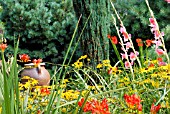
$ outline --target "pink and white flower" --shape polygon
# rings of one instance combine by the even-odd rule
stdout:
[[[126,54],[122,54],[121,52],[122,60],[125,59],[126,59]]]
[[[160,39],[158,40],[156,40],[152,42],[156,45],[156,49],[160,46],[162,46],[163,45]]]
[[[157,26],[156,23],[156,19],[154,18],[149,18],[151,28],[152,27],[156,27]]]
[[[130,66],[131,65],[130,62],[126,61],[125,62],[125,67],[127,70]]]
[[[120,31],[123,35],[124,36],[124,40],[125,42],[128,41],[129,38],[131,38],[131,34],[128,34],[126,31],[125,27],[121,27],[120,30]]]
[[[132,46],[130,42],[128,42],[124,45],[126,45],[126,49],[127,51],[130,47],[131,49],[131,45]]]
[[[136,55],[135,53],[131,52],[129,56],[130,56],[130,60],[132,61],[136,60],[136,59],[139,54],[140,53],[136,51]]]
[[[165,53],[162,49],[156,49],[156,52],[158,55],[159,56]]]

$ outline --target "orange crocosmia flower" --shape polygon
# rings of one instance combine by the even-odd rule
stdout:
[[[92,114],[110,114],[108,106],[107,101],[106,99],[103,99],[102,102],[100,102],[96,100],[92,100],[92,103],[94,106],[92,110]]]
[[[159,103],[156,107],[154,104],[154,102],[151,106],[150,112],[152,113],[150,114],[155,114],[160,110],[161,106]]]
[[[160,57],[159,57],[156,59],[160,62],[162,62],[164,60]]]
[[[153,67],[156,66],[152,63],[150,63],[149,67]]]
[[[109,69],[107,73],[109,74],[109,75],[113,73],[114,72],[115,74],[118,69],[117,67],[113,67]]]
[[[109,33],[107,36],[110,40],[111,36]]]
[[[23,55],[19,55],[21,61],[26,62],[30,61],[30,57],[26,54],[21,54]]]
[[[83,109],[84,112],[88,112],[92,110],[93,108],[92,103],[88,101],[87,100]],[[82,106],[85,100],[83,97],[78,103],[79,107],[83,107]]]
[[[136,41],[138,45],[139,46],[143,46],[143,43],[141,39],[139,38],[137,38]]]
[[[137,110],[142,111],[142,108],[141,101],[140,97],[135,94],[129,95],[125,94],[124,97],[125,100],[129,108],[135,109],[139,109]]]
[[[47,88],[43,88],[40,90],[41,94],[49,95],[50,94],[50,90]]]
[[[37,114],[41,114],[41,110],[39,110],[38,109]]]
[[[153,42],[153,40],[146,40],[146,45],[147,47],[151,46],[151,45]]]
[[[112,43],[116,45],[118,42],[117,38],[118,37],[114,36],[112,38],[111,36]]]
[[[32,61],[35,65],[37,65],[42,62],[42,59],[37,59],[39,60],[35,59]]]
[[[139,43],[143,41],[139,38],[137,38],[136,41],[138,43]]]
[[[93,114],[110,114],[109,110],[109,106],[106,99],[103,99],[102,102],[100,102],[96,100],[92,99],[91,101],[87,101],[85,104],[84,108],[83,109],[84,112],[91,112]],[[83,107],[82,106],[84,102],[84,98],[82,98],[78,103],[79,107]]]
[[[0,46],[1,51],[4,52],[4,51],[7,47],[7,44],[1,43]]]

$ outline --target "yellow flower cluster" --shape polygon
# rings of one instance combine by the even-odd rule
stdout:
[[[157,88],[159,88],[160,84],[159,85],[159,81],[153,80],[149,78],[144,80],[140,82],[139,81],[139,85],[150,84],[154,87]]]
[[[84,64],[83,63],[81,60],[83,60],[87,58],[87,62],[88,61],[90,61],[89,57],[88,59],[87,56],[88,55],[83,55],[85,56],[81,56],[74,64],[71,65],[75,68],[78,69],[82,68]]]
[[[74,100],[79,98],[77,97],[81,94],[80,93],[79,91],[72,90],[68,90],[64,92],[63,92],[61,96],[63,99],[71,101],[69,100]]]
[[[96,68],[101,70],[102,68],[107,70],[105,71],[109,74],[118,74],[116,73],[120,74],[122,71],[117,69],[117,67],[113,67],[110,63],[110,60],[103,60],[101,64],[100,62],[96,67]]]
[[[110,64],[110,60],[103,60],[101,64],[100,62],[96,67],[96,68],[100,68],[99,69],[103,67],[112,67]]]
[[[38,84],[38,80],[33,79],[35,78],[30,78],[29,76],[25,76],[21,78],[21,79],[23,83],[19,83],[19,90],[27,89],[32,87]]]
[[[78,60],[73,64],[71,65],[75,67],[73,68],[75,68],[79,69],[83,67],[83,62],[82,62]]]

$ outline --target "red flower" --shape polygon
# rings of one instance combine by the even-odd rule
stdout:
[[[156,66],[152,63],[150,63],[149,67],[153,67]]]
[[[161,106],[159,103],[156,107],[154,104],[154,102],[151,106],[150,112],[152,113],[150,114],[155,114],[160,110]]]
[[[143,43],[141,39],[139,38],[137,38],[136,41],[138,45],[139,46],[143,46]]]
[[[26,54],[21,54],[23,55],[19,55],[19,56],[21,60],[21,61],[26,62],[30,61],[30,57]]]
[[[147,47],[151,46],[151,45],[153,42],[153,40],[146,40],[146,45]]]
[[[92,110],[92,108],[93,108],[91,103],[87,101],[83,109],[84,112],[87,112]],[[79,107],[83,107],[82,106],[84,102],[84,98],[82,98],[78,103]]]
[[[164,60],[160,57],[157,58],[158,62],[162,62]]]
[[[45,95],[49,95],[50,94],[50,90],[47,88],[41,88],[40,93],[41,91],[41,94]]]
[[[101,103],[99,101],[92,99],[94,100],[88,101],[87,101],[83,109],[84,112],[91,112],[93,114],[110,114],[108,106],[107,101],[106,99],[103,99]],[[84,102],[84,98],[82,98],[78,103],[79,106],[81,107]]]
[[[118,37],[114,36],[112,38],[111,36],[112,43],[116,45],[118,42],[117,38]]]
[[[112,74],[113,71],[111,67],[108,71],[109,76],[111,74]]]
[[[79,106],[81,107],[83,105],[84,99],[83,97],[78,103]]]
[[[37,59],[39,60],[35,59],[32,61],[35,65],[37,65],[42,62],[42,59]]]
[[[39,110],[38,109],[37,114],[41,114],[41,110]]]
[[[107,36],[110,40],[111,37],[112,36],[108,34]]]
[[[1,43],[0,46],[1,51],[4,52],[7,47],[7,44],[5,44]]]
[[[140,97],[139,97],[135,94],[134,94],[130,96],[126,94],[125,93],[124,98],[127,104],[127,106],[133,109],[139,109],[137,110],[142,111],[142,105],[139,103],[141,102]]]

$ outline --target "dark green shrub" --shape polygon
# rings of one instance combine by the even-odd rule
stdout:
[[[1,3],[3,7],[3,11],[1,15],[1,19],[5,24],[5,35],[8,41],[8,44],[13,44],[13,36],[17,37],[16,38],[20,37],[20,40],[19,53],[26,53],[30,55],[31,57],[40,58],[56,63],[57,61],[57,63],[63,59],[74,30],[76,21],[73,10],[72,1],[73,0],[34,0],[0,0]],[[11,45],[8,51],[12,51],[13,47],[12,45]]]

